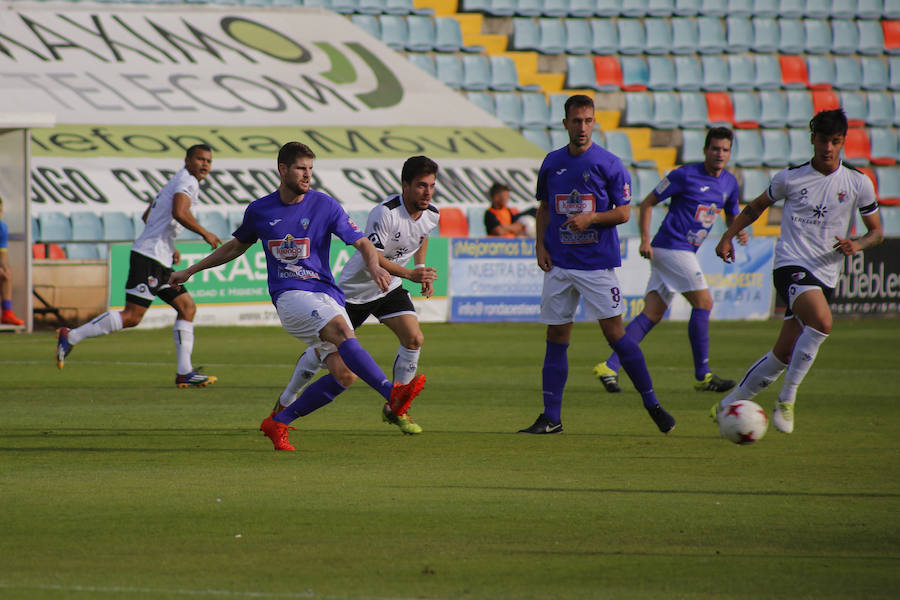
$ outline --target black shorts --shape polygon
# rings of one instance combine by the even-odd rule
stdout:
[[[169,277],[173,273],[173,269],[165,266],[150,257],[131,251],[130,256],[130,263],[128,276],[125,287],[126,301],[146,308],[151,305],[155,296],[172,305],[175,298],[187,292],[184,286],[173,287],[168,284]]]
[[[785,319],[793,315],[790,307],[791,287],[796,285],[807,286],[815,286],[821,288],[825,296],[826,300],[830,300],[834,292],[834,288],[827,286],[803,267],[797,266],[787,266],[777,268],[773,270],[773,285],[780,298],[785,302]]]
[[[365,322],[371,314],[381,321],[385,319],[407,313],[415,314],[415,310],[408,292],[401,285],[394,289],[384,296],[370,302],[361,304],[346,303],[345,307],[351,320],[351,324],[354,329]]]

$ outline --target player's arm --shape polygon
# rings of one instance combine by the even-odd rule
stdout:
[[[432,282],[438,278],[437,269],[433,267],[429,267],[425,264],[427,253],[428,238],[426,237],[423,241],[421,246],[416,250],[413,256],[415,268],[414,271],[422,271],[421,294],[427,298],[432,296],[434,292],[433,284]]]
[[[4,248],[0,248],[0,277],[7,278],[7,279],[11,278],[11,273],[8,264],[8,253],[7,248],[3,247]]]
[[[544,245],[544,239],[549,221],[549,207],[547,201],[540,201],[536,214],[536,233],[535,246],[536,256],[539,268],[546,272],[552,268],[552,260]]]
[[[200,235],[214,250],[223,243],[217,236],[200,225],[190,210],[191,199],[186,194],[178,192],[173,196],[172,217],[187,229]]]
[[[734,262],[734,248],[731,240],[740,232],[757,220],[775,201],[769,197],[768,191],[765,191],[747,205],[732,221],[716,247],[716,254],[726,262]]]
[[[387,291],[389,288],[391,277],[390,273],[380,264],[380,259],[384,257],[375,247],[367,237],[361,237],[352,244],[362,256],[372,278],[382,291]]]
[[[835,237],[836,241],[832,248],[846,256],[853,255],[861,251],[879,244],[883,241],[884,236],[880,214],[876,212],[871,214],[863,216],[862,220],[867,229],[867,233],[859,238],[845,238]]]
[[[747,245],[749,239],[749,235],[745,229],[742,229],[736,234],[739,244],[743,245]],[[733,215],[724,214],[725,221],[726,223],[726,227],[730,227],[737,217]]]
[[[651,191],[644,199],[641,203],[639,208],[638,221],[640,236],[639,254],[646,259],[652,259],[652,253],[650,229],[652,218],[652,208],[659,203],[659,199],[654,191]]]
[[[240,242],[235,238],[233,238],[220,246],[207,256],[183,270],[175,272],[169,277],[169,285],[179,285],[185,282],[194,274],[201,271],[227,263],[244,254],[253,244]]]

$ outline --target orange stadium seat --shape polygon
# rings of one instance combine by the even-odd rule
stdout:
[[[442,207],[440,210],[440,222],[439,229],[441,237],[468,237],[468,233],[469,229],[467,217],[461,209],[454,207]]]
[[[783,55],[779,57],[781,69],[782,83],[782,87],[787,88],[800,88],[805,89],[809,87],[808,74],[806,63],[802,57],[797,55]]]
[[[814,114],[825,110],[832,110],[842,107],[838,96],[833,90],[814,90],[812,92],[811,91],[814,109]]]
[[[710,123],[720,124],[730,126],[734,123],[734,109],[729,94],[724,92],[707,92],[706,97],[709,119]]]
[[[871,161],[871,155],[870,142],[866,130],[862,128],[850,128],[847,133],[844,149],[844,158],[847,163],[856,166],[863,166]]]
[[[892,54],[900,52],[900,21],[892,20],[884,20],[882,23],[884,38],[884,49],[888,54]]]
[[[623,77],[621,67],[618,60],[614,57],[610,56],[595,56],[593,59],[597,83],[601,89],[621,89],[623,86]]]

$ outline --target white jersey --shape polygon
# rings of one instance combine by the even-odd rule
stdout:
[[[168,267],[172,266],[173,256],[175,248],[174,243],[176,238],[183,228],[172,216],[174,194],[181,193],[187,195],[193,203],[198,199],[199,189],[199,181],[183,167],[167,183],[159,192],[151,205],[143,232],[138,236],[132,247],[133,251],[151,258]]]
[[[843,255],[833,248],[836,237],[848,238],[854,223],[855,210],[864,216],[875,213],[878,207],[873,185],[870,179],[860,171],[841,164],[837,170],[826,176],[816,170],[808,162],[779,172],[773,177],[767,192],[772,201],[784,200],[780,237],[776,244],[774,267],[803,266],[827,286],[832,287],[836,285],[844,259]]]
[[[368,238],[379,251],[389,260],[402,266],[406,265],[412,255],[420,248],[431,231],[439,225],[439,210],[432,206],[421,212],[419,219],[413,220],[409,214],[400,195],[392,195],[372,209],[368,217],[365,232]],[[363,304],[379,298],[401,285],[401,279],[393,275],[387,292],[383,292],[373,280],[359,252],[350,258],[339,277],[338,284],[345,293],[347,303],[356,304]]]

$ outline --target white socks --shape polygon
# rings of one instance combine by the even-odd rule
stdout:
[[[401,345],[398,349],[393,366],[393,382],[398,382],[402,384],[408,384],[416,374],[420,349],[414,350],[406,348]]]
[[[304,353],[300,356],[297,362],[291,378],[288,384],[279,397],[279,402],[283,407],[287,407],[295,401],[304,387],[308,384],[322,366],[323,366],[313,347],[308,347]]]
[[[795,401],[797,389],[810,369],[816,357],[820,345],[827,339],[828,335],[821,332],[809,326],[804,326],[794,345],[790,363],[785,376],[785,380],[779,395],[779,401],[791,403]]]
[[[734,402],[742,400],[750,400],[776,380],[788,366],[776,358],[774,354],[770,351],[751,366],[741,381],[720,403],[723,408]]]
[[[119,311],[110,311],[100,315],[94,319],[75,329],[71,330],[68,336],[68,340],[71,345],[75,345],[84,339],[102,336],[121,330],[123,327],[121,315]]]
[[[175,345],[177,361],[177,374],[184,375],[190,373],[194,370],[191,362],[191,358],[194,342],[194,326],[193,322],[182,320],[176,320],[173,327],[173,334]]]

